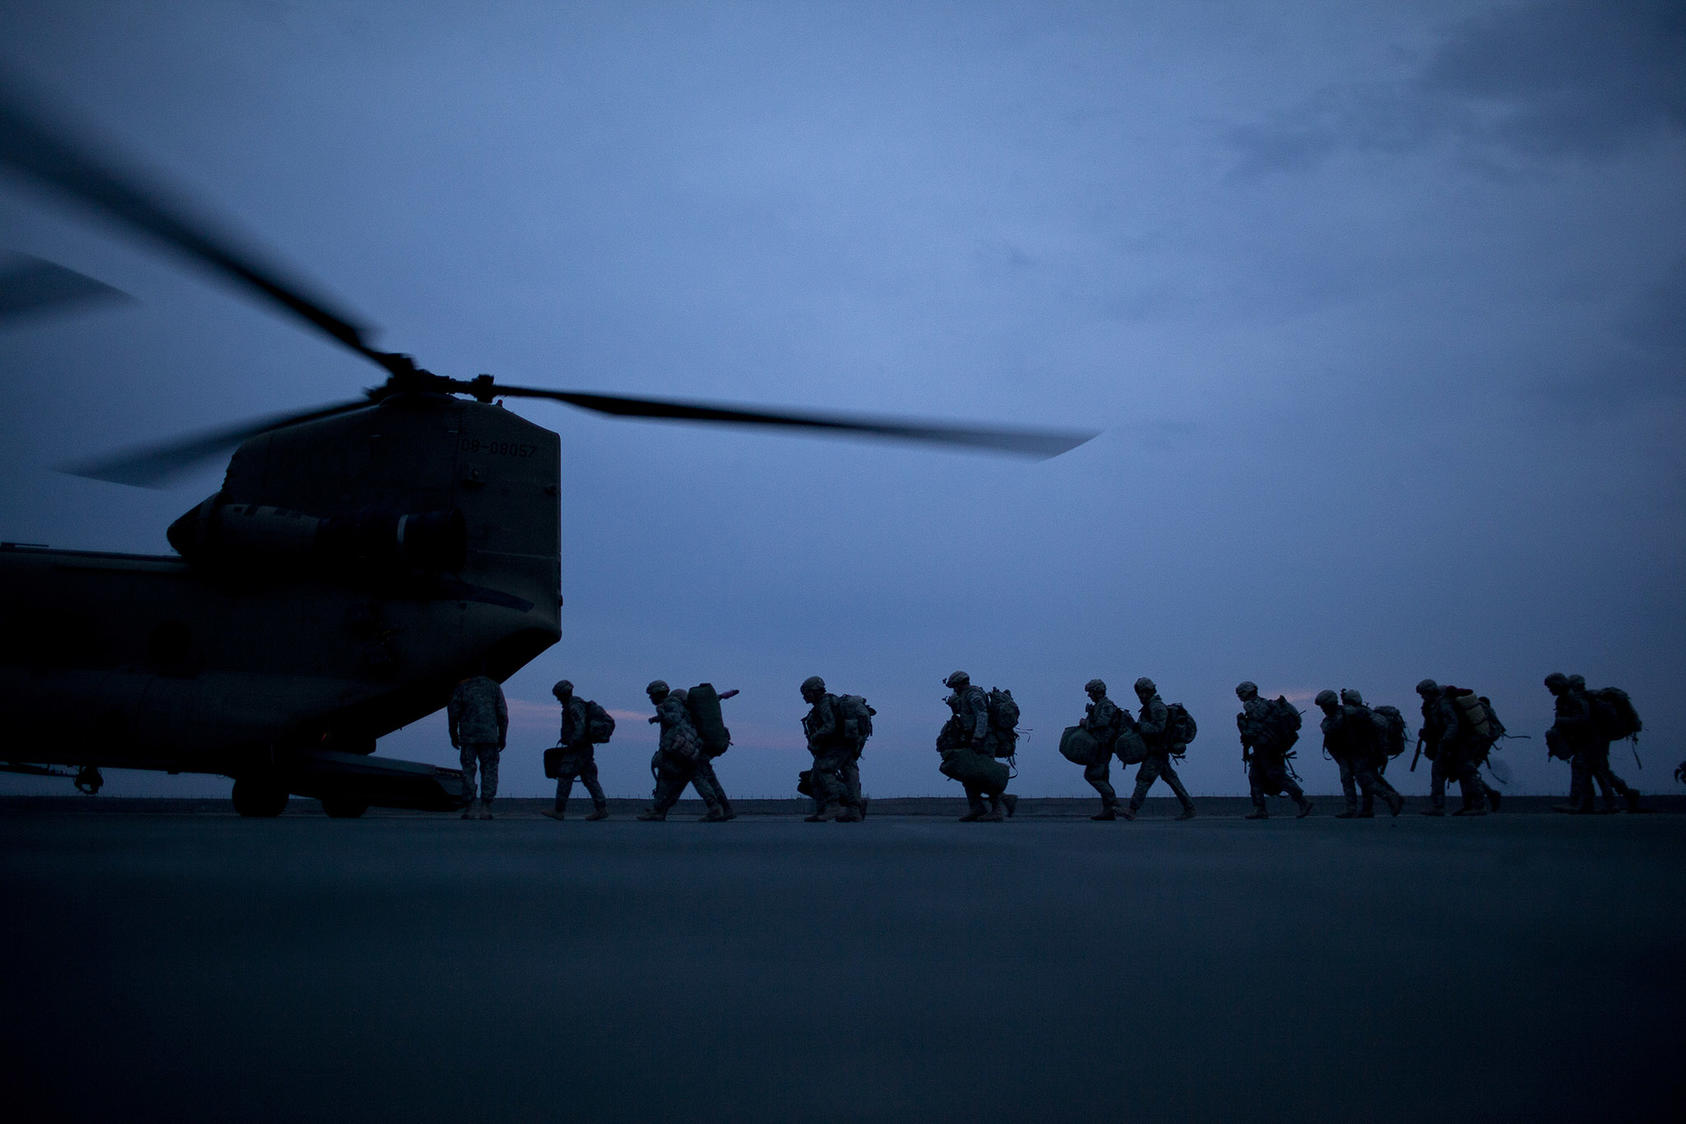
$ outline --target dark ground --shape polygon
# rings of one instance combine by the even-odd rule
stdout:
[[[957,825],[947,803],[895,806],[859,825],[806,825],[789,815],[746,815],[727,825],[551,822],[520,801],[492,824],[396,812],[331,822],[305,800],[278,821],[239,820],[220,802],[0,801],[5,1086],[9,1105],[44,1105],[46,1118],[763,1119],[1088,1119],[1101,1116],[1208,1119],[1686,1118],[1683,1048],[1686,815],[1567,817],[1519,812],[1477,819],[1292,820],[1285,800],[1268,823],[1245,823],[1204,800],[1200,820],[1174,824],[1164,803],[1133,824],[1088,824],[1086,803],[1027,802],[1016,823]]]

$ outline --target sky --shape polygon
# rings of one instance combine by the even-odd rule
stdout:
[[[1241,679],[1310,707],[1317,689],[1353,687],[1414,717],[1421,677],[1478,688],[1520,740],[1504,743],[1514,793],[1566,791],[1568,768],[1544,756],[1550,670],[1627,688],[1644,719],[1643,770],[1618,746],[1615,768],[1643,790],[1674,790],[1686,713],[1686,10],[1658,2],[1178,3],[431,3],[0,0],[0,68],[206,208],[434,372],[583,390],[1101,431],[1091,443],[1046,462],[902,445],[608,419],[534,401],[511,406],[562,436],[563,639],[505,685],[514,715],[502,792],[537,797],[557,718],[548,687],[564,675],[622,718],[598,760],[611,796],[648,793],[647,681],[741,688],[726,710],[736,744],[717,769],[733,796],[791,796],[803,752],[799,682],[814,673],[879,710],[862,773],[869,795],[954,794],[932,751],[950,670],[1015,691],[1026,728],[1013,789],[1031,797],[1091,794],[1055,746],[1098,675],[1122,704],[1143,674],[1202,725],[1181,774],[1196,795],[1246,792],[1232,720]],[[222,461],[155,491],[64,476],[53,465],[259,415],[345,399],[378,380],[373,368],[194,270],[7,175],[0,175],[0,254],[32,254],[94,277],[134,298],[0,325],[0,539],[166,554],[165,527],[219,486]],[[441,714],[382,739],[385,755],[454,765]],[[113,772],[107,794],[226,793],[226,780]],[[1312,791],[1333,791],[1337,774],[1306,736],[1297,765]],[[3,778],[0,791],[68,791],[68,783]],[[1427,769],[1389,774],[1408,796],[1427,792]]]

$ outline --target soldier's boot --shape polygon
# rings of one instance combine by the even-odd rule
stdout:
[[[1364,793],[1361,799],[1359,808],[1356,818],[1374,818],[1374,798],[1372,793]]]
[[[1183,811],[1175,818],[1180,821],[1192,820],[1196,815],[1196,810],[1191,800],[1186,800],[1183,805]]]
[[[1269,818],[1268,810],[1263,800],[1262,799],[1254,801],[1254,810],[1242,818],[1247,820],[1263,820]]]
[[[1595,809],[1589,796],[1584,802],[1574,802],[1552,806],[1552,811],[1567,814],[1593,814]]]
[[[1335,818],[1346,819],[1357,818],[1358,814],[1358,805],[1355,795],[1348,798],[1344,811],[1335,814]]]
[[[1006,816],[1010,818],[1014,815],[1020,798],[1014,794],[1003,794],[1002,799],[1005,808]]]
[[[1443,797],[1438,799],[1431,796],[1431,806],[1427,809],[1422,810],[1421,814],[1427,816],[1444,816],[1445,814]]]
[[[719,796],[720,808],[723,820],[729,820],[734,819],[736,814],[729,799],[722,792]]]
[[[1103,801],[1101,809],[1099,813],[1090,817],[1091,821],[1115,821],[1117,818],[1116,805],[1116,801]]]
[[[968,792],[967,796],[969,807],[967,814],[961,817],[959,822],[977,822],[983,819],[988,810],[981,796]]]
[[[1405,801],[1402,795],[1395,791],[1384,793],[1384,798],[1388,804],[1391,816],[1396,817],[1400,815],[1404,807]]]
[[[465,807],[460,818],[464,820],[474,820],[479,818],[479,802],[476,800],[468,803]]]
[[[492,801],[488,799],[480,801],[477,819],[482,820],[492,820],[494,817],[492,810]]]
[[[1484,800],[1480,803],[1467,801],[1451,814],[1455,816],[1484,816],[1486,812]],[[1477,800],[1483,800],[1478,795]]]
[[[1496,789],[1488,787],[1486,791],[1486,797],[1491,811],[1498,812],[1500,809],[1502,801],[1501,793]]]
[[[988,812],[980,818],[979,822],[1004,822],[1006,816],[1002,799],[1000,795],[990,797]]]
[[[854,823],[863,821],[864,817],[858,808],[846,804],[841,807],[835,821],[841,823]]]
[[[732,818],[722,804],[716,803],[708,808],[707,812],[698,822],[712,823],[725,822]]]
[[[815,811],[806,817],[804,822],[812,823],[825,822],[833,818],[836,806],[826,802],[818,802]]]
[[[1130,804],[1118,808],[1118,815],[1126,821],[1133,821],[1136,817],[1140,807],[1132,801]]]
[[[1630,785],[1623,794],[1629,813],[1641,813],[1647,810],[1640,804],[1640,791]]]
[[[1296,817],[1298,819],[1302,819],[1310,815],[1314,807],[1312,802],[1302,794],[1298,801],[1298,811]]]
[[[649,822],[666,821],[666,811],[654,808],[650,808],[640,814],[635,818],[639,821]]]
[[[565,818],[564,810],[560,808],[555,808],[541,811],[541,814],[549,818],[560,821]]]
[[[588,822],[600,821],[609,818],[609,812],[605,803],[595,804],[593,812],[585,817]]]

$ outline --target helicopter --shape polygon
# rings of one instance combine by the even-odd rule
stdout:
[[[0,82],[0,168],[117,224],[377,366],[385,378],[359,398],[249,421],[64,467],[67,472],[128,485],[155,485],[177,470],[232,451],[222,486],[167,528],[173,555],[143,555],[0,543],[0,623],[5,637],[0,702],[9,718],[0,769],[45,776],[71,766],[79,789],[98,791],[102,766],[233,777],[233,805],[242,817],[279,816],[293,794],[316,798],[331,817],[357,817],[373,806],[449,811],[463,803],[460,771],[374,755],[377,739],[444,707],[456,683],[478,673],[503,681],[560,639],[560,437],[504,407],[504,399],[544,399],[611,416],[762,427],[964,446],[1046,459],[1080,445],[1094,433],[995,428],[504,385],[487,373],[464,379],[432,373],[404,354],[374,348],[367,328],[334,308],[127,159],[93,145],[18,91]],[[43,270],[37,269],[33,297],[0,301],[0,309],[35,306]],[[72,296],[99,286],[84,279],[57,287]],[[81,275],[45,265],[59,281]]]

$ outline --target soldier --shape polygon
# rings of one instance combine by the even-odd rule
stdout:
[[[1257,685],[1244,680],[1234,690],[1243,707],[1236,719],[1250,782],[1250,797],[1255,810],[1243,818],[1256,820],[1269,818],[1265,797],[1285,793],[1298,804],[1297,818],[1305,818],[1314,807],[1291,775],[1286,756],[1298,737],[1297,730],[1288,726],[1275,712],[1271,702],[1259,697]]]
[[[452,746],[459,749],[464,791],[468,801],[461,818],[487,820],[493,819],[492,802],[497,792],[499,755],[505,744],[508,721],[507,705],[499,684],[488,676],[476,675],[458,682],[447,707],[449,730]],[[476,766],[480,769],[480,794],[476,800]]]
[[[1431,807],[1421,814],[1432,816],[1444,816],[1447,780],[1454,777],[1459,783],[1463,803],[1455,815],[1480,815],[1485,813],[1486,789],[1477,772],[1480,750],[1469,733],[1461,728],[1455,705],[1441,686],[1431,679],[1423,679],[1415,688],[1421,699],[1423,753],[1431,759]]]
[[[594,701],[577,698],[573,692],[573,683],[562,679],[553,686],[553,694],[561,706],[561,722],[556,779],[557,785],[553,809],[546,814],[558,820],[563,820],[567,803],[576,777],[583,783],[593,802],[594,811],[585,818],[589,821],[598,821],[608,818],[605,795],[599,783],[590,726],[591,710],[598,706]]]
[[[846,761],[858,760],[860,746],[843,731],[836,695],[828,693],[822,677],[811,676],[800,685],[801,696],[812,707],[802,721],[808,748],[814,758],[809,781],[818,808],[806,818],[807,822],[858,822],[862,819],[857,796],[852,792],[844,774]],[[858,767],[855,773],[858,793]]]
[[[1123,711],[1107,697],[1107,686],[1103,680],[1096,678],[1085,683],[1085,690],[1091,701],[1086,705],[1084,717],[1079,724],[1098,742],[1098,760],[1085,768],[1084,778],[1101,796],[1101,811],[1090,818],[1095,821],[1113,821],[1117,819],[1117,795],[1109,780],[1110,762],[1119,733],[1127,717]]]
[[[647,687],[647,694],[658,712],[647,721],[661,725],[660,741],[651,765],[656,778],[652,807],[637,817],[641,821],[663,821],[688,784],[694,787],[709,810],[701,822],[723,822],[731,818],[712,779],[712,769],[704,771],[702,767],[707,764],[702,743],[687,711],[684,690],[672,691],[664,680],[654,680]]]
[[[1382,740],[1383,730],[1379,721],[1356,690],[1344,689],[1338,698],[1334,691],[1326,689],[1319,692],[1314,701],[1326,714],[1321,724],[1325,747],[1340,769],[1346,809],[1335,818],[1373,818],[1375,795],[1380,794],[1389,807],[1391,816],[1399,816],[1404,804],[1403,797],[1381,776],[1380,767],[1387,759]],[[1359,791],[1362,795],[1361,804],[1357,798]]]
[[[1595,780],[1602,791],[1605,812],[1615,811],[1612,791],[1622,794],[1631,812],[1640,811],[1639,792],[1614,773],[1609,764],[1609,742],[1599,729],[1593,714],[1591,700],[1580,677],[1553,672],[1543,682],[1555,699],[1555,718],[1551,738],[1570,755],[1571,785],[1568,805],[1556,805],[1554,810],[1578,814],[1594,812],[1593,787]]]
[[[1128,805],[1119,812],[1126,820],[1133,820],[1140,809],[1154,781],[1163,777],[1181,803],[1183,809],[1177,820],[1194,819],[1195,811],[1191,797],[1171,764],[1170,758],[1187,747],[1174,741],[1175,733],[1170,728],[1168,709],[1157,693],[1156,686],[1150,678],[1142,677],[1135,681],[1134,689],[1141,704],[1137,725],[1147,748],[1147,755],[1139,767],[1133,792]]]
[[[945,700],[953,713],[939,738],[939,749],[943,752],[946,767],[952,754],[973,754],[993,760],[988,709],[988,696],[983,689],[972,684],[967,672],[958,669],[942,681],[953,693]],[[962,759],[961,780],[969,806],[968,813],[960,818],[960,822],[1002,822],[1011,812],[1011,806],[1017,799],[1005,796],[1004,783],[998,788],[991,784],[987,786],[973,778],[973,770],[965,768]]]

